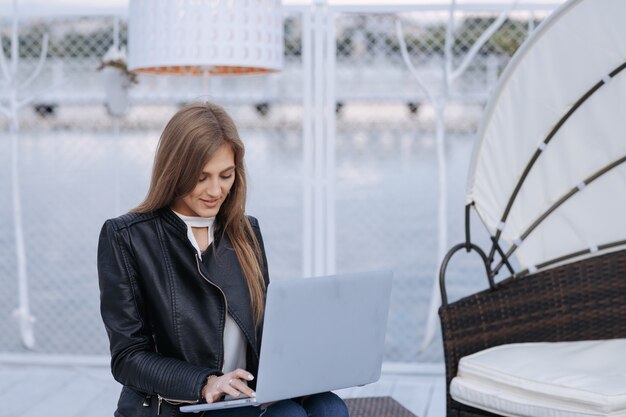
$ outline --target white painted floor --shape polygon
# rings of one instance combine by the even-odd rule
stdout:
[[[55,365],[26,363],[15,357],[0,357],[0,417],[112,417],[121,386],[112,377],[107,365],[72,365],[61,362]],[[380,380],[376,383],[361,387],[340,390],[336,393],[345,398],[380,396],[391,396],[418,417],[445,417],[445,382],[442,365],[409,365],[385,364]]]

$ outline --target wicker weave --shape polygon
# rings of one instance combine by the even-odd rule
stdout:
[[[368,397],[364,398],[346,399],[345,401],[348,408],[350,417],[414,417],[416,416],[390,397]]]
[[[510,278],[498,283],[495,290],[486,290],[441,307],[439,313],[441,320],[446,370],[447,396],[447,417],[495,416],[486,412],[465,406],[452,400],[449,393],[450,380],[456,375],[459,358],[484,349],[503,344],[525,342],[549,342],[621,338],[626,337],[626,249],[568,264],[516,279]]]

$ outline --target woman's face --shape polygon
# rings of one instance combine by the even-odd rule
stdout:
[[[177,198],[172,205],[172,209],[181,214],[189,216],[210,217],[215,217],[233,185],[235,178],[235,172],[234,151],[230,145],[223,144],[203,168],[195,188],[188,194],[182,197]]]

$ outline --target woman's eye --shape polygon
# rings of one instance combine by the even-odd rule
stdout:
[[[224,179],[230,179],[233,175],[232,173],[227,175],[222,175],[221,178]]]
[[[207,177],[203,177],[205,176],[201,177],[200,177],[198,181],[199,182],[204,182],[202,181],[206,180]]]

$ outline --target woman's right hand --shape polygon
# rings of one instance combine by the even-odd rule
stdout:
[[[247,386],[247,381],[252,381],[255,377],[250,373],[242,369],[237,369],[220,376],[212,375],[208,377],[207,383],[202,390],[202,396],[208,404],[218,401],[224,397],[224,395],[229,395],[235,398],[242,397],[255,397],[255,392]]]

